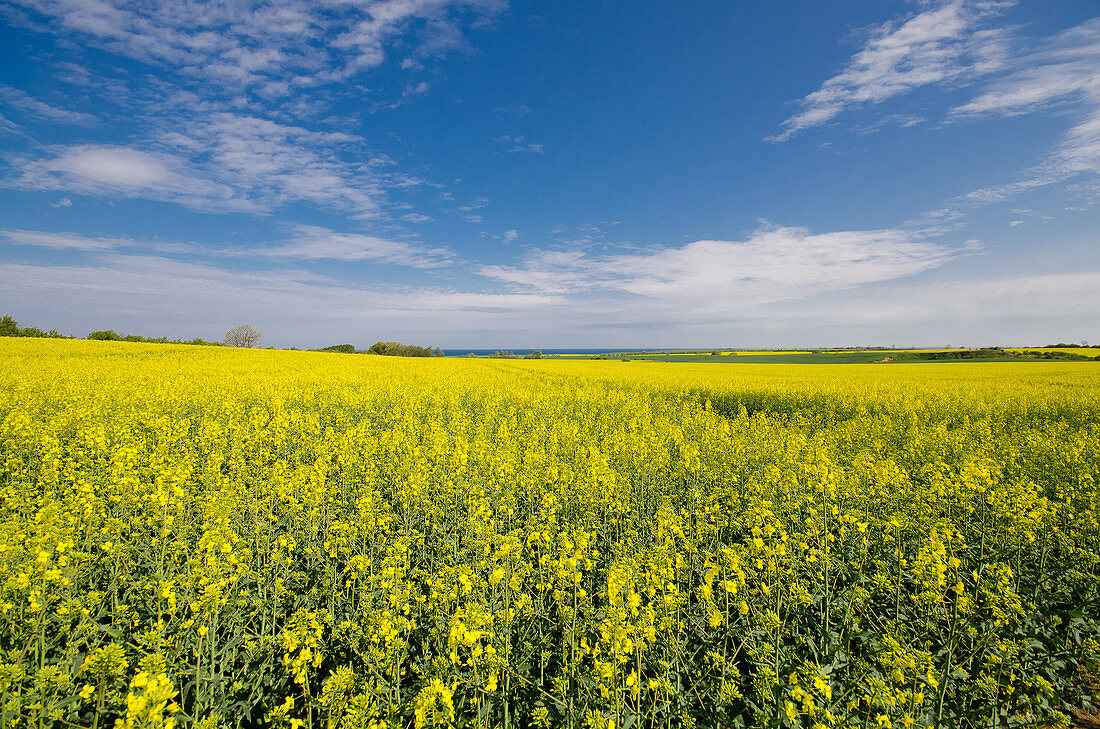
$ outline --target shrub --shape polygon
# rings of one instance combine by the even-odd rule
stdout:
[[[123,341],[123,336],[113,330],[99,330],[91,332],[87,335],[86,339],[91,340],[114,341]]]

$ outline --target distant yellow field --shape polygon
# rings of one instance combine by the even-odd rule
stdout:
[[[1057,351],[1080,355],[1088,357],[1095,357],[1100,356],[1100,348],[1076,347],[1069,347],[1065,348],[1011,348],[1007,350],[1012,352],[1039,351]]]
[[[848,350],[828,350],[829,352],[844,353],[856,353],[860,352],[875,353],[880,352],[884,355],[888,355],[892,352],[905,352],[909,353],[916,352],[916,353],[925,352],[931,353],[938,352],[943,352],[962,351],[957,349],[944,349],[901,349],[879,350],[858,350],[854,349]]]
[[[857,727],[1058,725],[1063,698],[1079,687],[1078,666],[1100,657],[1100,618],[1095,597],[1100,575],[1100,368],[1057,362],[865,366],[412,358],[106,342],[0,338],[0,706],[7,726],[226,729],[652,728],[696,726]]]

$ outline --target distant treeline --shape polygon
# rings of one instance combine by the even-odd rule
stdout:
[[[1031,350],[1012,351],[997,347],[940,351],[903,351],[882,347],[853,347],[850,351],[882,352],[890,356],[883,361],[940,361],[986,359],[1033,359],[1079,361],[1100,361],[1100,351],[1095,357],[1057,350],[1070,348],[1100,350],[1100,345],[1090,345],[1083,340],[1080,344],[1070,343],[1051,344]],[[133,334],[127,335],[108,329],[90,332],[84,339],[94,340],[211,346],[226,346],[225,342],[201,339],[170,339],[166,337],[147,337]],[[416,357],[442,357],[446,355],[441,348],[409,345],[396,341],[377,341],[367,349],[366,353],[387,356]],[[0,337],[27,337],[77,339],[52,329],[47,331],[33,326],[22,327],[9,313],[0,317]],[[700,353],[706,350],[670,350],[659,352],[629,352],[594,355],[589,359],[616,359],[637,356],[669,355],[680,353]],[[498,359],[541,359],[543,353],[538,350],[520,356],[511,351],[500,350],[486,356]],[[353,354],[362,352],[346,342],[309,351]],[[789,350],[817,354],[835,351],[831,349]],[[712,356],[735,350],[727,349],[709,351]],[[465,357],[478,357],[473,353]]]
[[[521,356],[507,350],[498,350],[486,356],[492,359],[541,359],[543,356],[541,350],[535,350]],[[468,358],[477,358],[480,356],[469,352],[468,354],[462,356]]]
[[[182,344],[212,346],[224,346],[221,342],[209,341],[199,338],[189,340],[175,339],[170,339],[166,337],[146,337],[138,335],[124,335],[112,330],[98,330],[89,333],[84,339],[94,340]],[[31,326],[23,327],[9,314],[5,314],[0,319],[0,336],[74,339],[78,337],[60,334],[55,328],[47,331]]]
[[[47,331],[42,330],[36,327],[20,327],[18,322],[10,315],[5,314],[0,319],[0,336],[17,337],[62,338],[71,338],[59,333],[54,329]]]
[[[418,357],[441,357],[445,356],[444,352],[438,347],[433,348],[429,347],[422,347],[414,345],[407,345],[400,342],[392,341],[380,341],[375,343],[368,349],[368,353],[387,356]]]
[[[139,335],[124,335],[112,330],[98,330],[87,334],[86,340],[138,342],[170,344],[183,344],[201,346],[224,346],[223,342],[209,341],[200,338],[196,338],[188,340],[178,339],[170,339],[166,337],[146,337]]]
[[[394,341],[379,341],[370,346],[365,353],[387,356],[418,357],[442,357],[446,354],[438,347],[424,347],[409,345]],[[339,344],[311,350],[317,352],[329,352],[351,354],[362,353],[351,344]]]
[[[223,341],[209,341],[201,338],[187,339],[171,339],[167,337],[149,337],[132,334],[126,335],[110,329],[91,331],[84,339],[90,340],[209,346],[227,346]],[[446,355],[439,347],[423,347],[391,341],[381,341],[371,345],[367,352],[380,355],[414,357],[442,357]],[[77,339],[77,337],[64,335],[54,330],[45,331],[36,327],[22,327],[12,315],[6,314],[0,317],[0,336]],[[358,351],[353,344],[338,344],[309,351],[331,352],[352,354]]]
[[[1043,349],[1022,351],[1009,351],[997,347],[969,350],[956,350],[936,352],[904,352],[890,353],[890,357],[896,361],[918,360],[923,361],[939,361],[1002,358],[1081,361],[1100,360],[1100,356],[1090,357],[1079,354],[1054,350]],[[1075,345],[1058,345],[1062,346],[1077,346]]]

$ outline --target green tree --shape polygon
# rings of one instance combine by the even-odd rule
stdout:
[[[404,347],[402,343],[394,341],[378,341],[371,345],[368,352],[373,354],[391,356],[399,356]]]
[[[434,350],[429,347],[424,347],[413,345],[408,345],[395,341],[381,341],[373,343],[368,350],[369,353],[388,356],[423,357],[442,356],[442,351],[438,347]]]
[[[107,330],[98,330],[92,332],[87,335],[86,339],[91,340],[118,341],[123,341],[123,336],[113,330]]]

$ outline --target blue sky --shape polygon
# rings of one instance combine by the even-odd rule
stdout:
[[[1100,337],[1100,10],[1094,0],[806,2],[533,2],[497,0],[191,0],[0,0],[0,308],[22,322],[82,336],[100,327],[153,336],[218,338],[230,326],[249,321],[277,347],[395,340],[448,347],[618,347],[1040,344]]]

